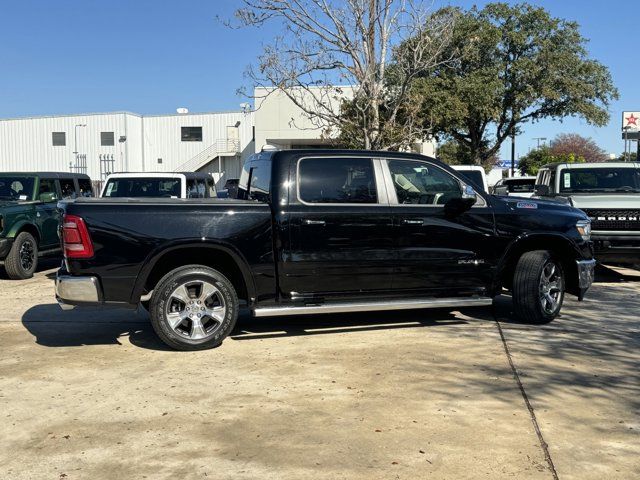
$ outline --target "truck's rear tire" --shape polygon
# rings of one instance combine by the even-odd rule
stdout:
[[[559,313],[563,303],[565,286],[563,269],[561,263],[555,259],[549,251],[543,250],[525,252],[518,261],[514,274],[512,295],[515,313],[522,320],[528,323],[541,324],[551,322]]]
[[[32,277],[37,268],[38,260],[38,245],[36,239],[28,232],[22,232],[17,235],[4,263],[6,273],[10,279],[27,279]]]
[[[149,310],[152,326],[162,341],[175,350],[199,350],[213,348],[221,344],[234,328],[238,316],[239,304],[237,294],[231,282],[221,273],[209,267],[198,265],[188,265],[173,270],[163,277],[154,288]]]

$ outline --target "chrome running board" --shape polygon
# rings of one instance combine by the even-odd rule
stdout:
[[[259,307],[253,310],[253,316],[258,317],[284,316],[295,315],[358,312],[392,310],[420,309],[435,308],[460,308],[482,306],[487,306],[492,304],[492,298],[486,297],[461,297],[459,298],[433,298],[411,299],[366,302],[334,303],[299,306],[267,307]]]

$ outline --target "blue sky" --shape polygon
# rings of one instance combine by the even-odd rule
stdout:
[[[236,90],[245,83],[243,72],[255,59],[262,43],[268,42],[278,32],[273,28],[231,30],[223,26],[215,17],[229,17],[239,2],[235,0],[56,0],[3,0],[0,12],[0,118],[36,115],[127,110],[146,114],[174,112],[177,107],[184,106],[193,111],[238,110],[243,99],[236,95]],[[637,16],[631,4],[613,4],[600,0],[530,1],[546,8],[555,16],[576,20],[581,26],[582,34],[590,40],[588,47],[591,55],[609,67],[620,93],[620,99],[610,107],[611,121],[607,127],[595,128],[578,119],[567,119],[563,122],[544,121],[527,126],[517,142],[518,155],[523,154],[535,144],[534,137],[552,138],[560,132],[576,132],[593,138],[608,152],[620,153],[624,149],[620,134],[622,110],[640,110],[640,67],[637,36]],[[450,1],[436,2],[435,7],[451,3],[466,7],[487,2]],[[505,144],[502,158],[508,158],[510,149]]]

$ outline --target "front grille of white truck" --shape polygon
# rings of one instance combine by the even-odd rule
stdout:
[[[617,231],[640,231],[640,210],[622,210],[584,209],[585,212],[591,220],[592,224],[592,230]]]

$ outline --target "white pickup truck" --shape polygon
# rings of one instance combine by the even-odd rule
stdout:
[[[195,172],[168,173],[150,172],[141,172],[139,173],[115,173],[108,176],[100,194],[100,198],[135,198],[139,197],[152,198],[207,198],[216,197],[214,181],[210,174]]]
[[[540,169],[536,181],[536,197],[563,202],[582,210],[590,217],[592,224],[592,238],[594,245],[596,260],[605,263],[616,263],[636,265],[640,264],[640,162],[603,162],[599,163],[556,163],[547,165]]]

